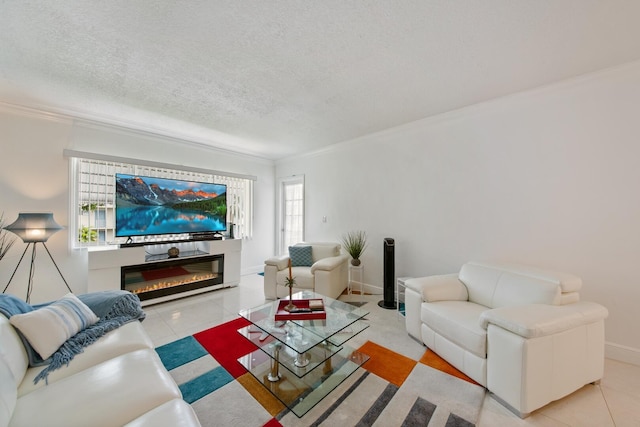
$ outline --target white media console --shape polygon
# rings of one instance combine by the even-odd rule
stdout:
[[[143,305],[147,305],[227,287],[238,286],[240,279],[242,239],[228,239],[226,240],[206,240],[175,242],[153,242],[136,245],[116,245],[103,249],[90,251],[88,255],[88,292],[121,289],[127,289],[139,294]],[[178,256],[168,256],[169,248],[177,248],[179,252]],[[199,277],[204,266],[207,270],[205,280]],[[139,290],[140,284],[148,284],[149,291]],[[170,284],[174,280],[181,282],[176,284]],[[196,277],[193,281],[190,276]]]

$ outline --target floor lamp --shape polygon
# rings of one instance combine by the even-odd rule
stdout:
[[[42,243],[57,270],[69,291],[72,292],[68,284],[57,265],[45,243],[51,236],[63,228],[53,218],[53,213],[19,213],[18,220],[3,228],[19,236],[27,245],[16,267],[3,291],[5,293],[17,271],[29,247],[32,247],[26,302],[29,303],[33,285],[33,278],[37,243]]]

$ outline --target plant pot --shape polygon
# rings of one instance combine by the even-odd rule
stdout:
[[[352,265],[355,266],[359,266],[361,263],[360,259],[352,259],[351,262]]]

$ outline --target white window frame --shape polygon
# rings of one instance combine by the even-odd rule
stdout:
[[[234,224],[234,238],[251,239],[253,235],[253,185],[256,177],[152,162],[143,161],[65,150],[65,155],[70,161],[70,207],[69,229],[78,231],[69,233],[70,247],[76,248],[87,247],[105,247],[126,239],[115,239],[115,173],[121,173],[207,182],[227,185],[227,224]],[[81,241],[82,227],[86,227],[97,236],[105,236],[104,240],[90,241]],[[105,224],[95,224],[98,216],[105,218]],[[95,214],[95,210],[104,210],[99,216]],[[182,236],[176,235],[177,240]]]

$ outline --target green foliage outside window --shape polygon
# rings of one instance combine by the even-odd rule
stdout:
[[[96,242],[98,238],[98,235],[97,230],[89,228],[90,227],[82,227],[80,230],[79,237],[79,241],[82,242]]]

